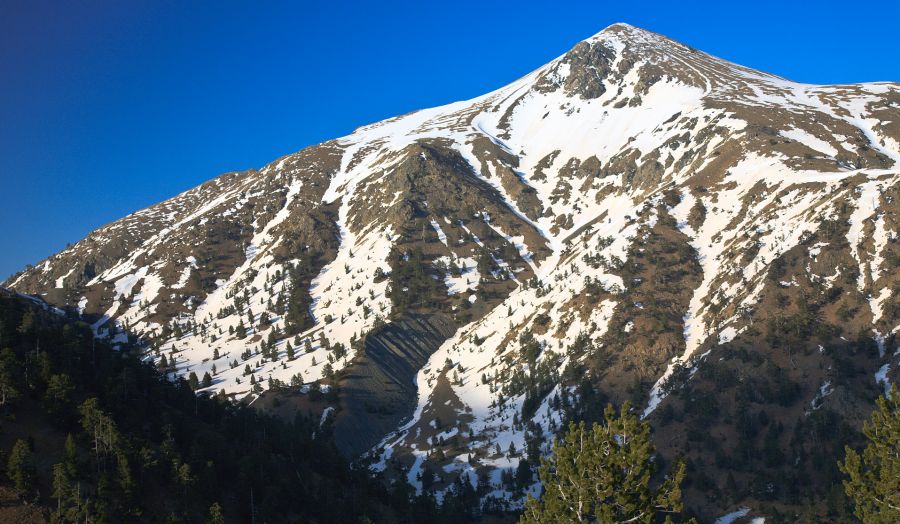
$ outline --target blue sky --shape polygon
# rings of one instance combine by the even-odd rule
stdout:
[[[791,2],[712,3],[624,1],[554,2],[252,2],[98,1],[61,2],[4,0],[0,12],[0,279],[53,253],[104,224],[181,192],[221,173],[255,167],[311,144],[349,133],[357,126],[413,110],[476,96],[503,85],[550,60],[611,23],[622,21],[656,31],[718,56],[799,81],[817,83],[900,80],[900,48],[895,37],[900,11],[896,2],[818,2],[807,8]]]

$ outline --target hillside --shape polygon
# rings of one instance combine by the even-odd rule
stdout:
[[[33,299],[0,291],[0,422],[0,446],[5,474],[0,480],[0,522],[216,522],[215,513],[230,522],[338,522],[374,520],[378,522],[466,522],[468,513],[451,504],[440,510],[428,498],[417,497],[406,489],[387,489],[360,470],[351,468],[330,442],[331,426],[298,415],[288,422],[221,398],[195,395],[188,380],[170,381],[127,348],[113,349],[105,342],[94,338],[88,325]],[[7,462],[17,444],[28,450],[18,486]]]
[[[533,465],[566,420],[598,418],[606,402],[639,404],[664,460],[683,454],[689,462],[686,504],[706,521],[747,506],[744,517],[802,515],[818,521],[841,520],[845,510],[833,461],[845,443],[852,442],[887,381],[897,382],[900,268],[897,215],[900,190],[900,83],[808,86],[733,64],[646,30],[616,23],[513,83],[475,99],[411,113],[359,128],[353,134],[307,148],[255,170],[228,174],[94,231],[88,237],[4,282],[7,287],[83,313],[111,344],[136,343],[171,376],[212,376],[205,393],[222,393],[283,412],[322,413],[333,419],[337,444],[351,458],[367,451],[373,469],[437,496],[460,478],[482,489],[485,507],[518,508],[526,492],[538,489]],[[309,398],[321,386],[334,388],[327,403]]]

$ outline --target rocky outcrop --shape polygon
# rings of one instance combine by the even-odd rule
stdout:
[[[456,328],[452,320],[440,314],[432,315],[411,314],[376,329],[366,336],[363,353],[350,365],[339,384],[340,396],[340,410],[334,419],[334,431],[336,446],[351,457],[355,457],[372,448],[411,417],[416,405],[417,389],[415,379],[418,372],[442,343],[453,334]]]

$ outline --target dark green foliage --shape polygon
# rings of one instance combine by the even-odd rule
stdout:
[[[482,247],[479,251],[477,261],[477,269],[483,278],[491,275],[495,267],[495,264],[490,252],[487,248]]]
[[[235,329],[235,335],[237,339],[244,339],[247,335],[247,331],[242,318]]]
[[[845,448],[846,458],[838,467],[850,478],[842,482],[847,495],[853,499],[855,506],[855,514],[866,524],[884,524],[900,522],[900,392],[892,387],[886,398],[880,396],[877,402],[877,409],[873,412],[871,420],[865,423],[863,431],[869,442],[861,455],[849,447]]]
[[[217,503],[215,503],[210,507],[208,516],[205,522],[207,524],[225,524],[225,521],[221,506]]]
[[[515,371],[503,387],[504,394],[511,397],[521,394],[524,390],[525,396],[522,407],[522,420],[528,420],[533,416],[543,400],[559,381],[559,369],[561,356],[553,354],[538,363],[537,361],[543,349],[533,336],[532,331],[527,330],[520,335],[520,341],[523,359],[528,365],[526,370],[519,369]]]
[[[188,383],[192,391],[196,391],[200,386],[199,380],[195,372],[191,371],[188,378]]]
[[[49,380],[47,386],[44,396],[44,402],[46,410],[52,417],[56,417],[61,422],[71,411],[73,400],[74,385],[68,375],[61,373],[52,375]]]
[[[223,522],[250,522],[252,512],[257,522],[461,522],[467,518],[437,509],[433,501],[408,494],[395,496],[364,471],[351,468],[328,440],[311,438],[319,424],[301,417],[288,424],[241,404],[194,393],[187,380],[169,381],[129,349],[117,352],[101,340],[95,340],[88,325],[35,309],[33,304],[0,291],[0,348],[0,377],[5,370],[8,386],[21,394],[6,396],[4,433],[15,431],[19,420],[33,420],[27,430],[37,435],[42,466],[35,468],[30,444],[24,440],[7,443],[4,453],[9,484],[24,496],[43,495],[38,502],[57,522]]]
[[[32,490],[34,475],[34,468],[31,451],[27,442],[20,439],[15,442],[10,452],[6,470],[7,476],[12,483],[17,493],[21,496],[25,496]]]
[[[309,291],[309,285],[314,275],[318,273],[321,263],[319,259],[322,254],[311,251],[304,251],[296,264],[288,267],[287,274],[290,284],[290,290],[285,317],[285,335],[290,336],[301,332],[311,327],[314,323],[309,311],[312,301]]]
[[[0,410],[9,402],[14,401],[19,395],[19,390],[18,377],[16,373],[16,359],[15,355],[10,348],[3,348],[0,352]]]
[[[389,262],[391,269],[391,282],[387,293],[393,304],[395,311],[400,313],[412,308],[423,308],[434,307],[436,303],[438,284],[428,271],[421,250],[417,248],[407,252],[401,252],[396,246],[390,251]]]
[[[294,348],[290,342],[289,341],[286,345],[286,356],[288,361],[293,361],[296,357]]]
[[[650,524],[665,516],[680,517],[682,507],[680,486],[685,474],[685,465],[680,462],[675,465],[672,475],[653,488],[650,482],[657,464],[653,460],[655,451],[649,439],[650,426],[639,421],[626,402],[619,413],[610,405],[605,412],[605,423],[587,428],[583,422],[579,424],[571,423],[562,441],[554,441],[552,455],[547,459],[542,459],[539,474],[544,490],[541,499],[528,498],[520,523],[544,523],[633,522]]]

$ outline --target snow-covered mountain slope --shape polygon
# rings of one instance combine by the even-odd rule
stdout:
[[[633,400],[647,418],[671,437],[658,447],[668,457],[691,448],[691,421],[727,439],[748,403],[775,402],[764,395],[748,400],[723,384],[756,384],[757,375],[797,384],[797,394],[782,403],[778,424],[794,430],[829,401],[852,422],[863,401],[857,385],[897,375],[898,285],[897,209],[900,174],[900,84],[884,83],[825,86],[799,84],[722,60],[648,31],[619,23],[578,44],[568,53],[501,89],[472,99],[385,120],[247,172],[231,173],[97,230],[84,240],[7,281],[6,286],[78,308],[96,318],[95,329],[122,337],[123,330],[152,341],[147,358],[164,359],[174,374],[211,373],[210,391],[253,395],[252,382],[312,383],[343,369],[379,364],[366,340],[372,329],[417,315],[442,315],[456,329],[417,372],[418,405],[390,435],[371,435],[373,464],[422,488],[423,471],[438,474],[432,485],[441,490],[458,477],[489,483],[495,496],[520,501],[523,489],[533,489],[527,467],[567,418],[592,415],[597,402]],[[751,486],[764,466],[745,473],[694,447],[688,455],[716,481],[730,468],[740,485]],[[708,388],[729,401],[697,420],[693,399]],[[848,356],[860,373],[837,377],[834,368]],[[709,511],[728,509],[728,500],[696,503]],[[416,341],[395,340],[382,348],[416,347]],[[518,486],[502,473],[525,469]],[[734,355],[767,365],[733,364]],[[779,447],[789,449],[788,437],[775,436]],[[748,487],[746,499],[763,499]],[[721,367],[730,379],[714,378]]]

